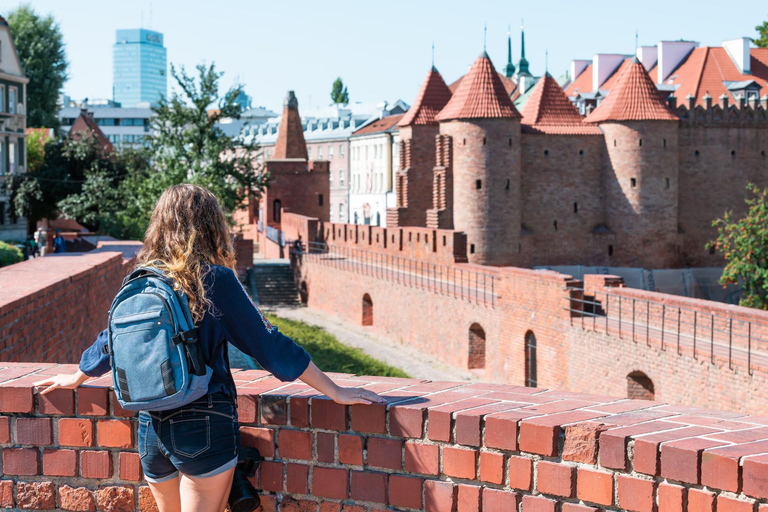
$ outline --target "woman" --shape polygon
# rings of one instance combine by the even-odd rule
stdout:
[[[227,340],[254,359],[283,382],[299,379],[340,404],[366,404],[384,402],[381,397],[365,389],[339,387],[312,363],[306,351],[278,331],[253,304],[233,271],[235,261],[233,247],[225,218],[216,198],[211,192],[201,187],[185,184],[168,188],[157,202],[141,249],[137,256],[139,266],[155,266],[173,279],[176,287],[185,292],[198,333],[200,349],[206,362],[213,370],[207,395],[178,409],[139,413],[138,448],[143,471],[161,512],[222,511],[226,504],[235,468],[240,440],[236,406],[236,391],[227,356]],[[97,377],[109,371],[109,357],[102,352],[108,335],[105,329],[82,356],[78,371],[73,374],[61,374],[34,384],[48,387],[40,393],[45,394],[57,388],[74,389],[91,377]]]

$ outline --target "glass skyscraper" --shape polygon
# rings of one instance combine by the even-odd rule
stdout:
[[[116,31],[116,41],[113,47],[113,100],[120,103],[122,107],[134,107],[141,102],[156,104],[161,96],[167,95],[167,63],[166,50],[163,44],[163,36],[160,32],[143,29],[125,29]]]

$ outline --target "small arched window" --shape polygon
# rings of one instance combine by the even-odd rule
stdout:
[[[373,303],[370,295],[366,293],[362,300],[362,326],[373,326],[373,322],[374,318],[373,313]]]
[[[537,387],[537,343],[535,335],[532,331],[528,331],[525,336],[525,385],[528,387]]]
[[[469,329],[468,340],[468,348],[469,352],[468,357],[468,369],[481,369],[485,368],[486,336],[482,327],[477,323],[473,323]]]
[[[278,198],[273,201],[273,220],[274,222],[279,224],[281,221],[281,202]]]
[[[633,371],[627,377],[627,398],[631,399],[646,400],[654,400],[655,394],[654,384],[648,376],[642,372],[638,371]]]

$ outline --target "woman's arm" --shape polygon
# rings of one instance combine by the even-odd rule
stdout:
[[[49,386],[39,394],[46,394],[58,388],[67,389],[74,389],[83,383],[90,377],[98,377],[110,370],[110,359],[104,352],[103,347],[107,344],[108,338],[108,330],[104,330],[99,334],[94,342],[89,348],[85,350],[81,358],[78,371],[71,374],[60,374],[34,383],[33,386]]]
[[[362,388],[348,388],[339,386],[335,383],[311,361],[307,368],[301,375],[299,379],[310,386],[329,397],[335,402],[348,405],[357,404],[386,403],[385,399],[373,392]]]
[[[90,377],[78,369],[78,371],[72,374],[60,374],[34,383],[33,386],[49,386],[40,392],[41,395],[47,394],[57,388],[66,389],[72,389],[76,388],[86,381]]]

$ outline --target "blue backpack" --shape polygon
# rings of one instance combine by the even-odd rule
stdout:
[[[140,267],[125,278],[121,287],[114,299],[109,314],[109,337],[105,350],[110,356],[115,391],[120,405],[127,410],[139,410],[158,411],[180,407],[206,394],[213,370],[203,362],[196,332],[184,291],[174,291],[173,280],[158,269],[151,267]]]

